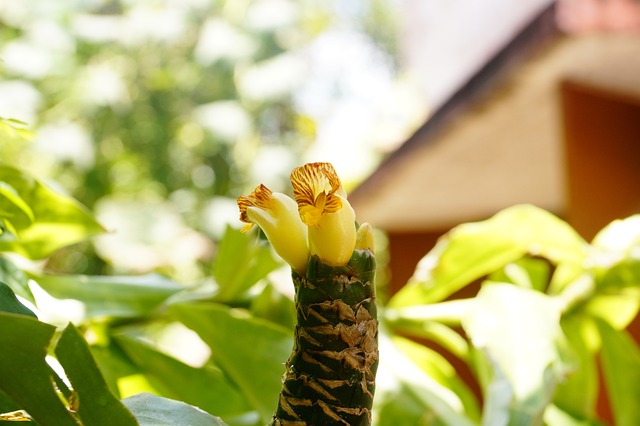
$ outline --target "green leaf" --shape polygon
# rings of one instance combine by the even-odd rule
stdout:
[[[627,332],[613,329],[607,322],[597,321],[598,327],[602,341],[601,352],[604,377],[607,391],[612,407],[616,426],[634,426],[640,424],[640,406],[637,401],[640,394],[640,349]]]
[[[19,269],[11,262],[7,259],[0,256],[0,281],[8,285],[16,294],[33,303],[35,303],[34,299],[28,284],[29,278],[23,271]]]
[[[550,268],[549,262],[543,259],[525,257],[516,261],[509,263],[499,270],[489,276],[490,281],[513,283],[513,284],[543,292],[545,291],[548,284],[549,284]]]
[[[221,371],[210,368],[194,368],[183,363],[154,349],[148,345],[123,334],[118,334],[113,337],[130,358],[146,376],[154,388],[171,398],[180,400],[222,417],[238,415],[250,411],[251,407],[237,389]]]
[[[269,422],[276,407],[281,385],[281,379],[284,373],[284,364],[291,352],[293,339],[292,333],[285,329],[272,323],[249,316],[245,311],[215,304],[190,303],[171,305],[170,310],[182,323],[196,332],[211,347],[213,360],[238,387],[254,409],[260,413],[263,423]]]
[[[289,329],[293,329],[296,322],[296,312],[293,300],[279,292],[273,285],[267,284],[261,293],[251,300],[251,312],[255,317],[262,318],[283,326]]]
[[[0,181],[0,219],[10,220],[14,227],[19,226],[23,227],[28,226],[34,221],[33,211],[15,189],[5,182]]]
[[[475,347],[483,351],[493,368],[494,377],[487,390],[487,407],[484,412],[486,424],[499,424],[497,419],[509,419],[509,425],[541,425],[544,409],[551,399],[557,384],[568,372],[567,356],[568,347],[560,326],[560,309],[553,299],[537,291],[502,283],[488,283],[483,286],[475,300],[475,306],[463,320],[463,327]]]
[[[281,265],[272,255],[272,251],[268,244],[259,244],[229,225],[220,244],[213,270],[213,275],[219,287],[218,293],[215,297],[216,301],[227,302],[236,299],[241,296],[253,285],[267,276],[267,274]]]
[[[10,287],[2,282],[0,282],[0,311],[5,312],[18,314],[30,316],[36,318],[36,315],[19,301]]]
[[[114,341],[110,340],[107,346],[90,345],[92,355],[99,367],[112,393],[120,398],[122,397],[118,383],[120,378],[141,374],[140,370],[137,367]]]
[[[559,408],[555,404],[550,404],[545,411],[544,416],[545,424],[552,426],[604,426],[606,424],[593,420],[578,418]]]
[[[572,315],[562,319],[561,325],[574,354],[576,362],[575,368],[570,371],[565,380],[559,383],[554,400],[555,405],[564,410],[584,418],[594,418],[598,395],[599,381],[596,360],[597,345],[593,343],[594,338],[597,339],[597,332],[592,320],[586,316]]]
[[[381,316],[387,326],[396,333],[432,340],[462,359],[466,361],[469,354],[469,346],[467,342],[462,336],[447,325],[459,326],[462,319],[473,305],[473,299],[460,299],[428,305],[410,306],[402,308],[387,308],[380,311]]]
[[[0,141],[5,140],[11,140],[18,139],[31,140],[35,135],[35,133],[28,129],[27,124],[19,120],[11,118],[0,117]]]
[[[504,210],[485,221],[459,225],[439,240],[435,248],[422,259],[407,286],[392,298],[389,305],[394,307],[433,303],[441,300],[476,280],[498,270],[506,265],[519,259],[527,254],[544,257],[555,264],[564,262],[579,263],[585,258],[587,244],[568,224],[542,209],[529,205],[519,205]]]
[[[70,197],[56,192],[38,180],[19,170],[5,165],[0,165],[0,181],[13,188],[23,202],[31,209],[33,220],[28,222],[23,220],[11,222],[17,235],[11,235],[6,232],[0,236],[0,252],[14,252],[30,259],[40,259],[49,255],[54,251],[64,246],[78,242],[98,233],[103,232],[103,228],[98,224],[86,208]],[[6,197],[0,199],[0,210],[6,210],[9,204]],[[17,204],[12,203],[14,211]]]
[[[54,387],[53,378],[56,374],[46,362],[45,359],[50,341],[55,331],[55,327],[41,322],[31,317],[27,316],[0,312],[0,340],[3,346],[0,352],[0,389],[22,409],[26,410],[36,421],[44,425],[59,426],[79,426],[76,422],[59,397]]]
[[[147,393],[143,393],[127,398],[123,400],[124,405],[134,414],[140,426],[227,426],[222,420],[207,413],[197,408],[181,402],[157,396]]]
[[[158,274],[152,274],[137,276],[105,276],[32,274],[31,277],[47,292],[54,297],[61,299],[73,299],[83,302],[85,306],[87,318],[106,316],[113,317],[135,317],[147,315],[165,301],[170,296],[184,289],[181,285]]]
[[[411,360],[392,340],[382,328],[379,336],[380,364],[378,370],[376,395],[373,409],[374,423],[380,426],[412,425],[414,424],[470,426],[476,424],[464,412],[464,404],[458,395],[452,390],[439,383]]]
[[[138,424],[133,416],[125,407],[110,391],[93,358],[86,342],[73,325],[69,324],[62,333],[55,350],[56,355],[72,385],[75,393],[77,405],[77,414],[84,424],[95,426],[110,426],[116,424],[120,426],[137,426]]]
[[[464,408],[463,412],[471,419],[477,422],[480,418],[480,412],[478,402],[475,396],[464,382],[463,382],[458,373],[450,363],[441,355],[437,352],[423,345],[395,335],[392,340],[396,347],[430,377],[437,381],[439,384],[452,391],[458,396]]]

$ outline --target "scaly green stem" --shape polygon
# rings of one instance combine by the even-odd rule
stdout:
[[[346,266],[333,267],[322,263],[316,255],[309,260],[306,276],[293,273],[296,297],[297,321],[293,351],[288,361],[278,405],[272,424],[276,426],[297,425],[348,425],[370,425],[376,373],[378,362],[378,326],[375,299],[375,258],[371,250],[356,250]]]

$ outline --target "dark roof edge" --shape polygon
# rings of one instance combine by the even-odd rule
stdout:
[[[553,36],[559,34],[555,18],[555,1],[543,10],[512,39],[508,44],[495,55],[475,74],[454,93],[440,108],[433,113],[423,125],[396,150],[389,154],[371,175],[356,188],[349,196],[357,199],[360,193],[366,192],[371,186],[376,187],[380,178],[384,174],[384,170],[409,153],[415,148],[431,140],[449,121],[468,107],[469,103],[488,91],[511,66],[520,62],[531,54],[530,49],[538,46]]]

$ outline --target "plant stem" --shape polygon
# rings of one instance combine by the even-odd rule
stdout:
[[[378,327],[374,278],[375,274],[375,257],[370,250],[356,250],[347,265],[335,267],[324,264],[315,256],[310,259],[305,277],[293,273],[296,296],[297,324],[295,329],[294,348],[288,361],[278,405],[272,424],[276,426],[297,425],[370,425],[376,373],[378,362]]]

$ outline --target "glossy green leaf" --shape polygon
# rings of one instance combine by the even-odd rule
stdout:
[[[49,255],[54,251],[64,246],[78,242],[103,231],[102,227],[98,224],[86,208],[72,198],[54,191],[48,186],[24,172],[6,165],[0,165],[0,182],[4,182],[11,187],[20,198],[31,210],[32,220],[16,220],[17,216],[13,218],[11,223],[15,229],[16,235],[6,232],[0,235],[0,252],[14,252],[31,259],[40,259]],[[0,210],[5,210],[10,207],[4,196],[5,203]],[[12,201],[12,209],[20,208]]]
[[[29,226],[34,220],[34,215],[32,210],[30,207],[15,189],[6,182],[0,181],[0,220],[3,219],[11,223],[13,228]]]
[[[284,372],[284,365],[292,349],[293,337],[290,331],[267,321],[249,316],[246,311],[228,308],[224,305],[197,303],[170,305],[170,310],[182,323],[196,332],[211,347],[213,360],[238,387],[254,409],[260,413],[263,422],[267,424],[275,410],[281,386],[281,379]]]
[[[215,297],[217,301],[224,302],[234,300],[245,293],[250,287],[265,277],[268,273],[282,265],[274,257],[268,244],[264,243],[259,244],[255,240],[228,226],[219,247],[213,270],[213,275],[219,287],[219,292]]]
[[[55,298],[64,299],[74,299],[83,302],[86,310],[85,314],[88,318],[104,316],[119,317],[134,317],[147,315],[165,301],[170,296],[184,289],[182,285],[160,275],[153,274],[138,276],[104,276],[35,274],[31,277],[47,292]]]
[[[468,359],[469,346],[466,339],[447,325],[459,326],[462,319],[473,305],[473,299],[460,299],[428,305],[411,306],[400,308],[387,308],[380,311],[381,316],[386,324],[393,332],[414,337],[432,340],[462,359]]]
[[[640,407],[638,400],[640,393],[640,349],[627,332],[614,329],[604,321],[598,321],[597,323],[602,341],[601,349],[603,370],[606,387],[614,416],[616,426],[635,426],[640,424]]]
[[[11,288],[15,294],[35,304],[35,301],[28,285],[28,276],[23,271],[19,269],[11,262],[7,259],[0,256],[0,282],[3,282]]]
[[[259,295],[252,299],[251,304],[251,313],[258,318],[262,318],[283,326],[292,330],[296,322],[296,316],[295,305],[293,300],[279,292],[273,285],[268,284]]]
[[[634,258],[630,257],[622,260],[614,265],[602,268],[596,268],[596,283],[598,290],[612,292],[610,291],[619,290],[630,287],[640,288],[640,258]]]
[[[570,346],[577,360],[574,366],[568,373],[566,379],[559,383],[554,400],[554,404],[566,411],[585,418],[594,418],[599,388],[599,381],[596,360],[597,345],[592,342],[598,335],[592,336],[595,327],[590,319],[583,316],[573,315],[562,319],[561,324]]]
[[[79,426],[76,422],[59,397],[54,387],[53,378],[56,374],[46,362],[45,358],[50,341],[55,331],[55,327],[41,322],[29,316],[0,312],[0,339],[2,346],[0,353],[0,389],[22,409],[26,410],[35,420],[44,425],[59,426]]]
[[[490,275],[488,280],[499,282],[507,282],[527,288],[530,288],[538,291],[545,292],[546,288],[549,283],[550,273],[550,264],[544,259],[526,257],[507,264],[501,269]]]
[[[5,312],[18,314],[31,316],[35,318],[37,316],[19,301],[10,287],[2,282],[0,282],[0,311]]]
[[[464,412],[471,420],[478,421],[480,418],[480,413],[478,401],[467,385],[462,380],[452,365],[441,355],[437,352],[425,346],[395,335],[392,340],[396,347],[423,371],[430,377],[446,388],[454,392],[460,400],[464,408]]]
[[[604,423],[593,420],[578,418],[559,408],[555,404],[550,404],[545,411],[544,418],[545,424],[552,426],[605,426]]]
[[[222,417],[238,415],[250,411],[251,407],[237,389],[221,371],[210,368],[194,368],[158,351],[146,344],[125,335],[119,334],[113,337],[128,356],[145,375],[152,385],[165,396],[185,402]]]
[[[380,360],[376,382],[376,395],[373,408],[374,424],[381,426],[410,425],[414,424],[471,426],[475,424],[464,412],[464,404],[458,395],[452,390],[439,383],[411,360],[392,340],[382,329],[379,338]]]
[[[105,346],[92,345],[90,348],[92,355],[99,367],[108,386],[112,393],[122,399],[118,383],[121,378],[136,375],[142,373],[124,352],[119,345],[110,340],[109,345]]]
[[[134,417],[116,397],[111,393],[107,384],[97,366],[92,356],[87,343],[74,326],[69,324],[63,332],[56,346],[55,353],[67,376],[74,390],[77,405],[76,412],[83,424],[95,426],[110,426],[116,424],[120,426],[134,426],[138,425]]]
[[[499,424],[497,419],[508,419],[510,425],[531,425],[542,424],[542,415],[555,390],[557,384],[569,372],[568,357],[568,346],[560,327],[560,309],[553,299],[539,292],[510,284],[488,283],[483,286],[475,300],[475,306],[463,320],[463,327],[475,347],[483,351],[493,368],[493,378],[487,390],[484,424]]]
[[[224,426],[226,425],[222,420],[186,403],[144,393],[132,396],[123,400],[124,405],[134,414],[140,426]]]
[[[19,139],[28,140],[32,139],[35,135],[33,131],[29,130],[27,124],[22,121],[16,119],[10,118],[0,117],[0,141],[5,140],[10,140]]]
[[[390,306],[408,306],[418,304],[426,304],[440,301],[470,283],[497,270],[527,254],[545,257],[555,264],[563,262],[580,263],[586,255],[587,244],[569,225],[548,212],[530,205],[519,205],[504,210],[487,220],[482,222],[462,224],[453,229],[441,239],[433,250],[422,259],[408,285],[391,299]]]

